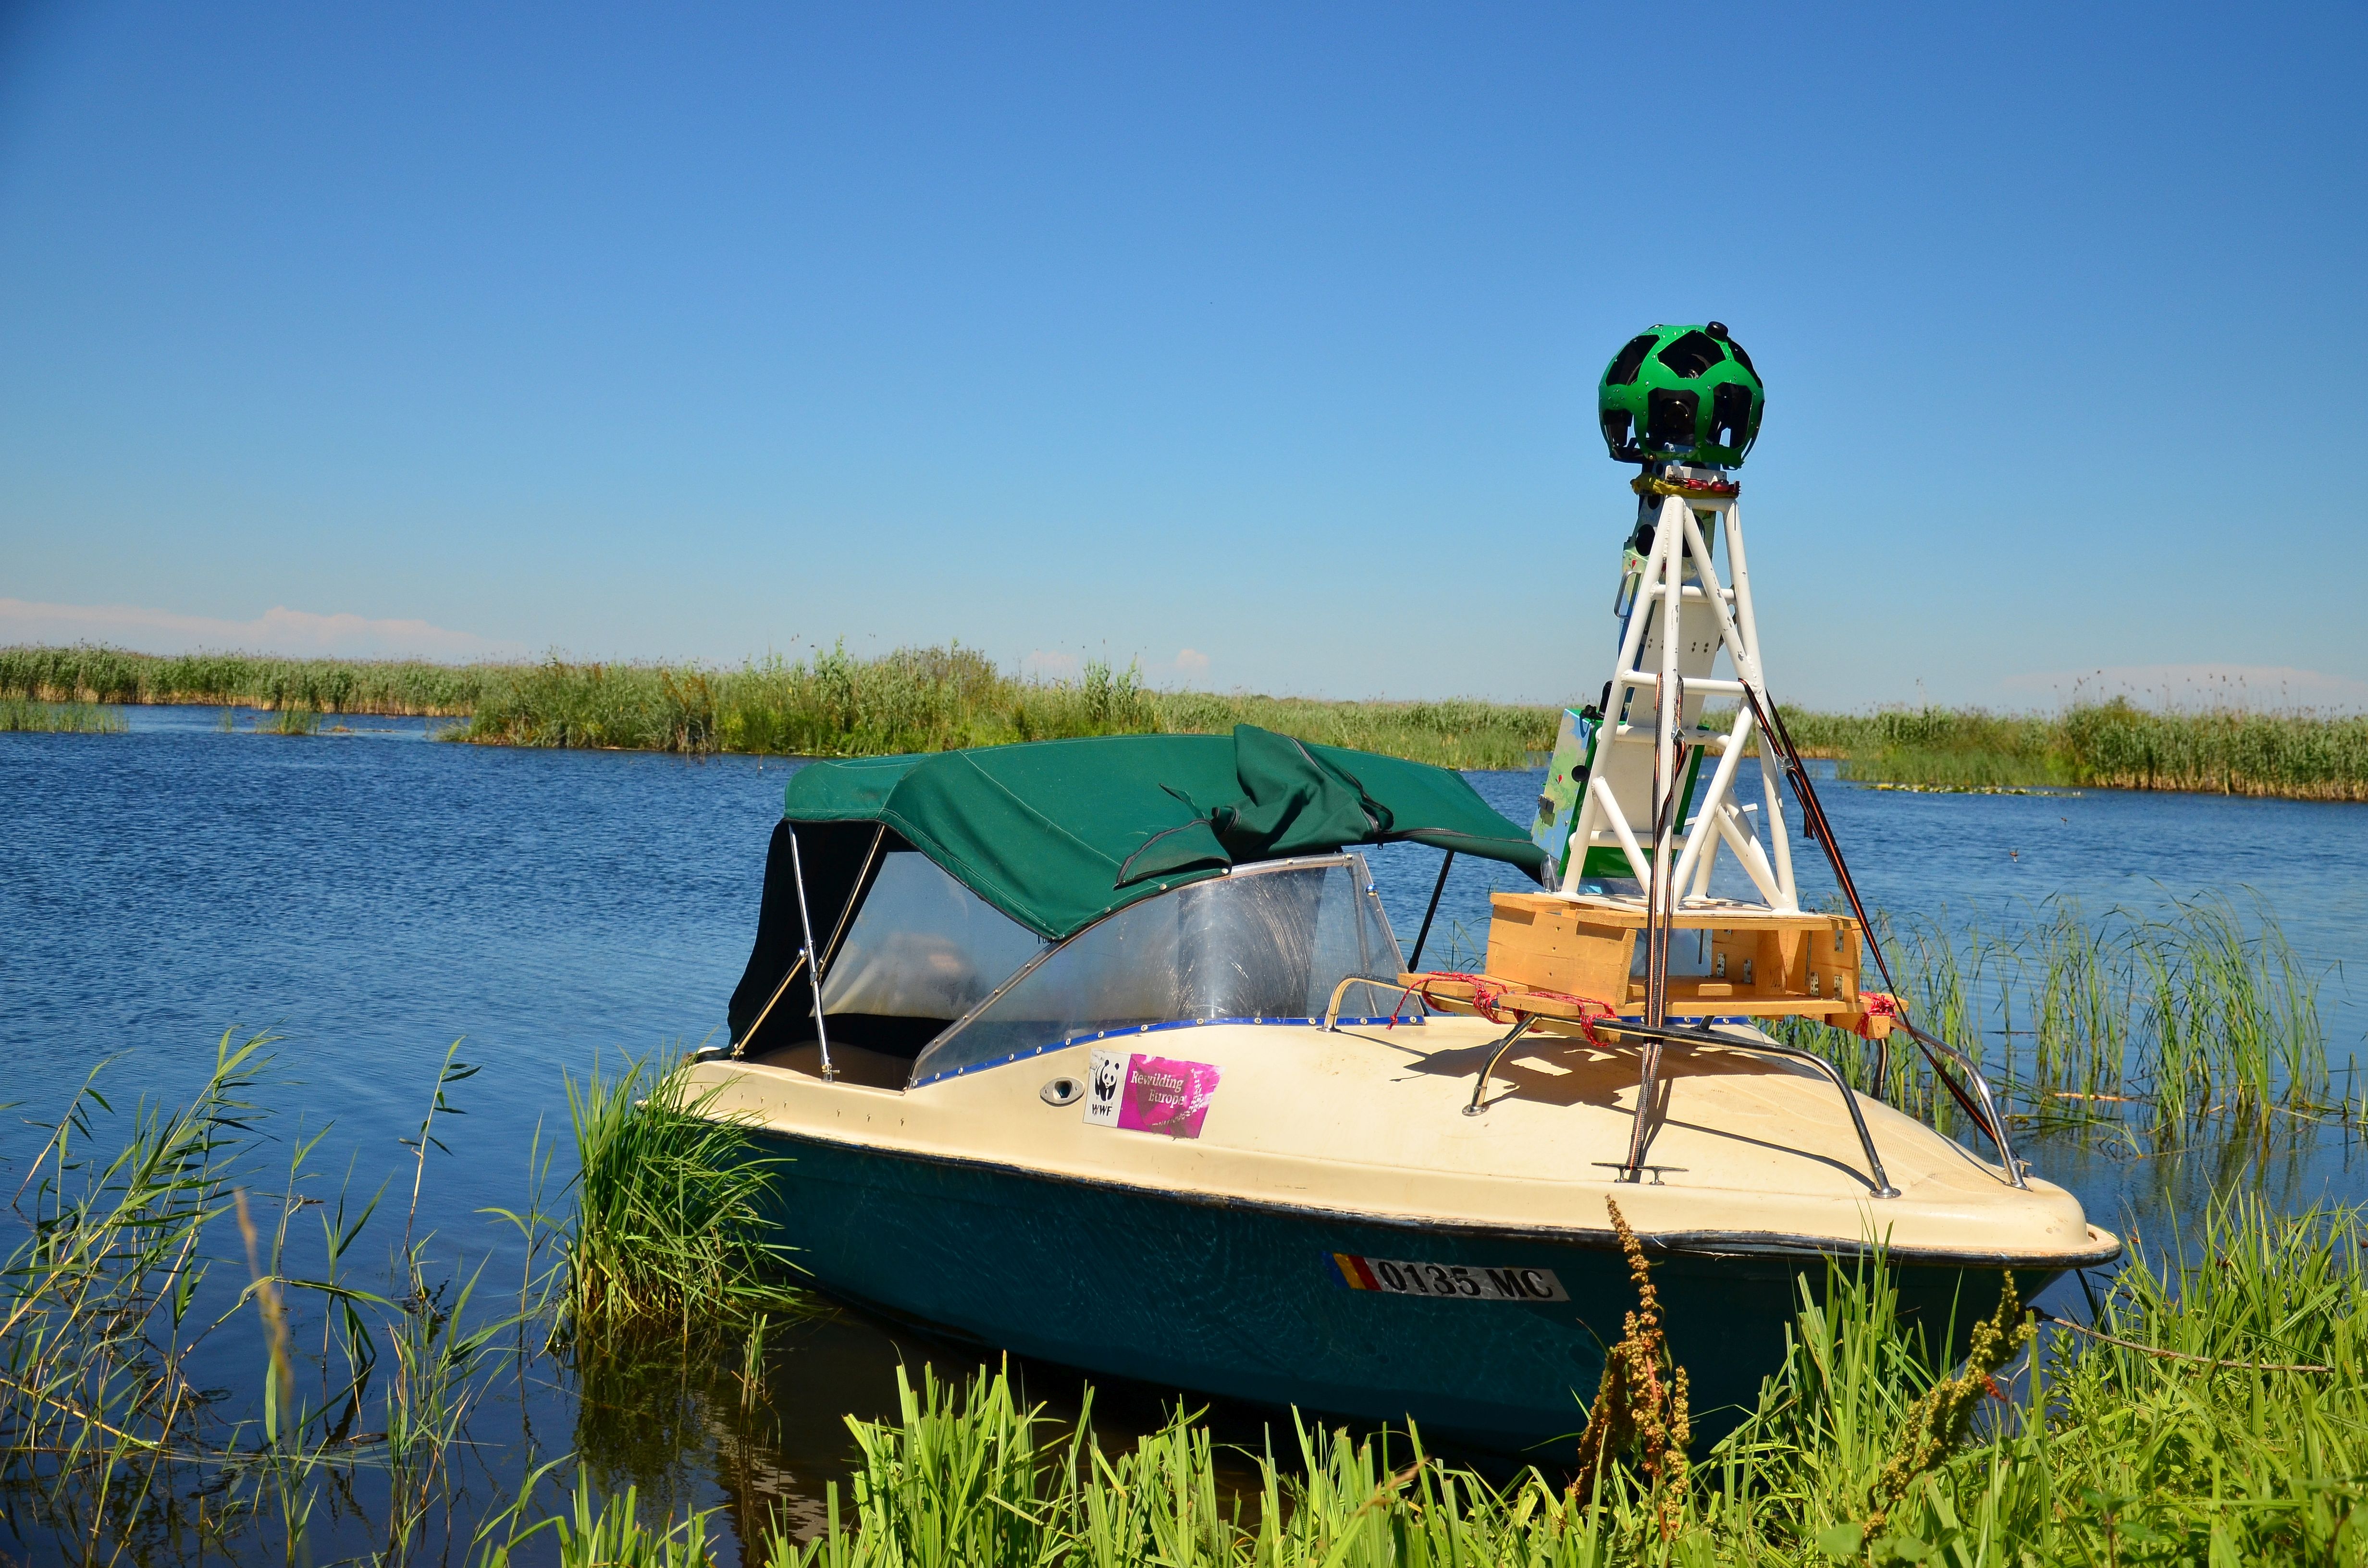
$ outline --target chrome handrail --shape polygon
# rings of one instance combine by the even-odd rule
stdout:
[[[1339,982],[1331,994],[1321,1027],[1326,1032],[1337,1032],[1338,1018],[1347,990],[1352,985],[1362,984],[1384,991],[1396,990],[1403,994],[1407,988],[1396,983],[1382,981],[1367,975],[1351,975]],[[1399,1006],[1403,1006],[1405,998],[1402,994]],[[1397,1016],[1394,1009],[1393,1019]]]
[[[1964,1052],[1924,1032],[1903,1017],[1899,1021],[1902,1027],[1929,1051],[1938,1051],[1955,1062],[1971,1081],[1981,1100],[1986,1124],[1982,1130],[1991,1137],[2011,1186],[2028,1190],[2022,1165],[2013,1153],[2005,1119],[1998,1110],[1985,1074]]]
[[[1606,1031],[1691,1049],[1706,1045],[1802,1060],[1821,1073],[1841,1096],[1872,1174],[1876,1197],[1885,1199],[1900,1197],[1900,1191],[1890,1182],[1854,1093],[1835,1065],[1815,1052],[1763,1039],[1748,1039],[1700,1029],[1680,1030],[1625,1022],[1612,1017],[1588,1020],[1592,1031]],[[1464,1108],[1464,1115],[1480,1114],[1487,1078],[1538,1017],[1524,1014],[1511,1032],[1499,1040],[1474,1089],[1473,1099]],[[1634,1125],[1642,1131],[1649,1108],[1646,1088],[1649,1081],[1641,1073]],[[1620,1166],[1627,1178],[1634,1181],[1642,1169],[1641,1153],[1648,1139],[1631,1140],[1638,1157]]]
[[[1709,1028],[1680,1030],[1630,1024],[1617,1019],[1594,1020],[1592,1028],[1691,1048],[1709,1045],[1797,1059],[1810,1063],[1831,1082],[1843,1099],[1871,1169],[1877,1198],[1896,1198],[1901,1194],[1889,1181],[1853,1092],[1834,1064],[1814,1052],[1767,1040],[1749,1040],[1710,1032]],[[1640,1129],[1649,1109],[1640,1075],[1640,1094],[1635,1114]],[[1640,1146],[1637,1158],[1627,1169],[1629,1179],[1634,1180],[1642,1169]]]

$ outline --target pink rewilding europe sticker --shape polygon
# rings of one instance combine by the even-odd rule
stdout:
[[[1198,1138],[1221,1074],[1216,1065],[1137,1054],[1121,1057],[1118,1052],[1099,1051],[1093,1051],[1085,1119],[1089,1123],[1184,1138]]]

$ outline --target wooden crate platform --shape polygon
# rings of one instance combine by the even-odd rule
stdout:
[[[1816,1017],[1837,1028],[1865,1030],[1873,1040],[1888,1035],[1891,1020],[1878,1014],[1870,1020],[1854,1001],[1741,994],[1686,976],[1669,980],[1666,1011],[1669,1017],[1799,1016]],[[1549,1032],[1580,1034],[1587,1020],[1604,1017],[1604,1007],[1585,1006],[1557,995],[1543,994],[1494,975],[1482,976],[1492,994],[1486,1011],[1498,1016],[1527,1016],[1538,1020],[1534,1027]],[[1469,981],[1431,973],[1408,972],[1400,975],[1400,984],[1417,989],[1429,1002],[1446,1011],[1470,1015],[1483,1012],[1475,997],[1480,988]],[[1633,983],[1618,1011],[1632,1017],[1641,1012],[1645,998],[1642,983]]]
[[[1670,924],[1675,932],[1711,932],[1713,972],[1706,976],[1672,977],[1668,983],[1668,1012],[1675,1015],[1858,1017],[1860,962],[1864,943],[1856,920],[1821,912],[1780,912],[1748,906],[1722,904],[1678,910]],[[1642,980],[1633,972],[1646,915],[1640,901],[1503,892],[1494,894],[1486,970],[1490,981],[1530,991],[1598,998],[1626,1012],[1642,1000]]]
[[[1670,977],[1666,985],[1666,1012],[1670,1017],[1804,1016],[1883,1039],[1890,1019],[1861,1006],[1859,984],[1863,937],[1855,919],[1821,912],[1780,912],[1743,905],[1717,904],[1679,910],[1670,923],[1673,932],[1711,934],[1713,973]],[[1530,1016],[1553,1032],[1578,1033],[1584,1018],[1609,1008],[1632,1017],[1642,1011],[1645,986],[1636,969],[1637,943],[1648,921],[1641,901],[1503,892],[1492,894],[1492,915],[1484,977],[1493,1014]],[[1406,975],[1401,983],[1417,984],[1444,1009],[1481,1012],[1473,983],[1429,975]],[[1581,1006],[1569,997],[1586,998],[1597,1006]]]

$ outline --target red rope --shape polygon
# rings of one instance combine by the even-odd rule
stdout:
[[[1427,1004],[1437,1002],[1430,987],[1437,983],[1466,983],[1472,986],[1474,994],[1470,1001],[1475,1011],[1490,1022],[1504,1023],[1511,1021],[1495,1012],[1495,1002],[1512,988],[1505,983],[1495,981],[1486,975],[1461,971],[1433,971],[1425,974],[1409,988],[1422,994]]]
[[[1596,1018],[1615,1018],[1617,1010],[1602,1001],[1530,985],[1518,986],[1481,974],[1459,971],[1440,971],[1426,974],[1408,987],[1408,992],[1420,994],[1427,1004],[1438,1005],[1429,987],[1434,983],[1442,982],[1470,984],[1474,992],[1469,1003],[1480,1016],[1493,1023],[1506,1024],[1532,1015],[1514,1005],[1498,1011],[1499,1001],[1510,992],[1538,996],[1597,1010]],[[1587,1040],[1600,1048],[1604,1045],[1594,1030],[1595,1018],[1583,1016],[1578,1021]]]
[[[1873,1039],[1872,1020],[1877,1017],[1904,1020],[1904,1012],[1896,997],[1887,993],[1861,991],[1858,995],[1861,1016],[1852,1028],[1863,1038]]]

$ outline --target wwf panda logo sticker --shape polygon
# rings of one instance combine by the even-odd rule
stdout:
[[[1121,1096],[1129,1060],[1126,1055],[1101,1050],[1091,1051],[1084,1118],[1087,1124],[1111,1127],[1117,1126]]]

